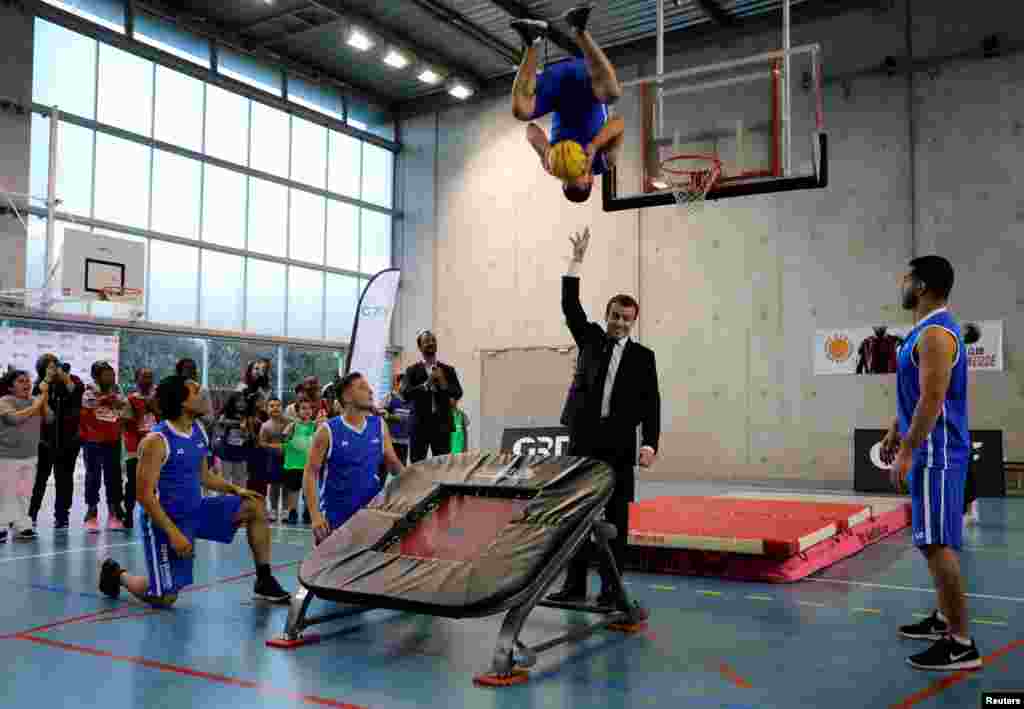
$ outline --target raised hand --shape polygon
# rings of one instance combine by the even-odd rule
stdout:
[[[573,260],[582,263],[589,243],[590,235],[589,227],[586,227],[582,235],[577,233],[569,239],[573,247]]]

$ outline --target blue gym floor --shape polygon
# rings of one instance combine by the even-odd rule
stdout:
[[[53,506],[47,497],[38,542],[0,545],[0,577],[5,583],[5,611],[0,622],[0,664],[6,667],[4,706],[121,708],[293,706],[364,707],[672,707],[975,707],[983,690],[1022,688],[1024,669],[1024,499],[981,500],[981,524],[968,528],[963,556],[974,634],[987,666],[974,674],[926,674],[909,669],[904,657],[924,645],[898,638],[895,627],[931,610],[934,598],[925,565],[903,531],[796,585],[747,584],[689,577],[627,574],[630,592],[652,611],[648,630],[632,636],[603,631],[580,644],[542,654],[528,685],[499,689],[474,688],[471,677],[489,666],[501,618],[453,621],[382,610],[322,627],[324,642],[290,651],[266,648],[264,640],[281,633],[288,607],[254,603],[248,547],[242,532],[230,547],[201,543],[197,546],[196,587],[182,595],[173,611],[152,611],[127,600],[112,602],[97,593],[98,565],[109,554],[131,569],[143,569],[143,550],[137,538],[117,532],[86,537],[80,526],[81,508],[72,513],[77,528],[56,535],[43,520]],[[274,562],[281,583],[294,590],[296,566],[311,546],[307,529],[274,527]],[[528,623],[526,642],[554,635],[584,616],[540,608]],[[674,486],[672,494],[708,494],[707,486]]]

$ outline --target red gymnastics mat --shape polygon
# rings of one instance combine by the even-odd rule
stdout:
[[[765,498],[749,492],[713,497],[658,497],[631,505],[627,569],[655,573],[716,576],[738,580],[781,582],[795,581],[859,552],[863,547],[910,525],[910,503],[894,498],[866,498],[820,495],[774,495]]]

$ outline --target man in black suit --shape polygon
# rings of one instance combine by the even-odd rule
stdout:
[[[627,544],[629,505],[635,494],[636,428],[641,425],[642,444],[638,461],[642,467],[651,467],[657,454],[660,431],[660,398],[654,351],[630,340],[630,332],[639,314],[639,304],[629,295],[616,295],[607,304],[605,327],[589,321],[580,303],[578,269],[582,264],[590,236],[589,229],[572,239],[573,257],[568,274],[562,280],[562,308],[570,331],[579,349],[576,371],[565,411],[570,431],[570,455],[593,457],[611,465],[616,475],[615,491],[606,509],[606,520],[616,527],[617,537],[610,544],[616,563],[622,569]],[[585,547],[570,563],[564,586],[551,600],[566,602],[583,602],[587,595],[587,570],[593,550]],[[609,570],[603,562],[600,569],[602,584],[598,605],[611,607],[615,603]]]
[[[423,359],[407,368],[400,391],[401,397],[413,405],[410,430],[410,462],[415,463],[426,458],[429,447],[432,457],[450,453],[452,424],[451,413],[451,399],[462,399],[463,391],[454,368],[437,360],[437,339],[432,332],[426,330],[417,335],[417,344]]]

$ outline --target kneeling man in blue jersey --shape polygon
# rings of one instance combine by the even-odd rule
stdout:
[[[194,543],[197,538],[230,545],[238,528],[245,525],[257,573],[254,590],[255,598],[276,602],[287,602],[290,596],[271,574],[271,540],[262,495],[229,483],[208,468],[209,444],[205,431],[197,421],[206,411],[200,384],[181,376],[170,376],[160,382],[156,394],[163,420],[140,442],[137,472],[137,499],[144,511],[141,522],[148,577],[131,575],[111,558],[102,564],[99,588],[107,596],[117,599],[122,586],[145,603],[168,608],[175,602],[180,591],[193,583]],[[216,497],[202,497],[201,488],[228,494]]]
[[[304,472],[304,491],[311,511],[315,543],[321,542],[379,494],[385,484],[380,473],[382,461],[386,470],[397,475],[405,470],[394,450],[390,434],[380,416],[372,415],[375,410],[371,386],[360,373],[354,372],[343,377],[335,388],[344,413],[320,425],[314,437]]]
[[[620,99],[623,90],[614,67],[586,29],[593,3],[585,2],[565,12],[564,19],[573,31],[573,37],[583,56],[547,66],[538,78],[538,44],[548,31],[548,23],[542,20],[516,19],[510,24],[527,46],[513,86],[512,100],[513,114],[518,120],[529,122],[526,139],[537,154],[545,171],[554,175],[549,159],[552,147],[566,139],[578,143],[586,153],[586,162],[581,176],[562,182],[563,195],[572,202],[585,202],[591,193],[595,175],[606,174],[620,153],[623,140],[624,122],[621,117],[610,118],[607,106]],[[553,113],[551,138],[533,121],[548,114]]]
[[[967,409],[968,394],[967,355],[959,323],[945,307],[954,283],[954,270],[947,259],[933,255],[913,259],[902,283],[902,307],[913,312],[915,324],[899,348],[897,374],[898,414],[882,444],[882,460],[892,464],[893,483],[900,489],[909,481],[912,504],[912,539],[926,558],[937,593],[937,609],[923,621],[899,628],[903,637],[936,641],[929,649],[908,658],[909,665],[921,670],[968,670],[982,667],[979,652],[969,633],[965,591],[959,563],[963,526],[963,498],[971,448]]]

